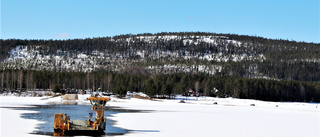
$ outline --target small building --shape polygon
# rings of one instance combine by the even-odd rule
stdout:
[[[200,93],[199,92],[195,92],[194,90],[190,88],[190,89],[183,94],[183,96],[192,96],[199,97],[200,95]]]

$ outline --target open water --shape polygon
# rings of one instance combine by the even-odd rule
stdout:
[[[34,134],[39,134],[44,135],[53,136],[54,114],[57,113],[63,113],[69,115],[71,120],[73,119],[86,120],[88,119],[89,113],[93,113],[93,118],[92,116],[91,120],[94,120],[95,114],[95,112],[91,110],[91,106],[89,105],[40,105],[42,106],[26,107],[15,108],[13,109],[26,110],[36,111],[39,113],[26,113],[22,114],[21,118],[32,119],[33,119],[44,122],[44,123],[37,125],[36,130],[31,133]],[[129,132],[129,130],[113,126],[115,121],[111,120],[112,114],[121,113],[126,113],[147,112],[149,111],[129,110],[116,108],[114,107],[106,106],[105,115],[105,116],[107,120],[105,133],[107,134],[103,136],[110,136],[123,135]]]

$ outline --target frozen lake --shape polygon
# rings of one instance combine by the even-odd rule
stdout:
[[[156,99],[152,100],[134,99],[123,99],[112,97],[111,101],[107,103],[106,111],[107,125],[106,136],[114,136],[147,137],[152,136],[167,137],[180,136],[189,137],[193,136],[202,137],[214,136],[225,137],[271,137],[282,137],[284,136],[297,137],[305,136],[310,137],[320,137],[320,112],[319,103],[285,102],[271,102],[245,99],[223,98],[214,98],[208,97],[195,99],[191,98],[182,103],[178,100],[160,100]],[[54,113],[60,113],[60,105],[51,105],[61,103],[61,97],[26,97],[0,96],[0,110],[1,119],[0,132],[2,137],[11,136],[38,137],[52,134],[53,130],[53,119]],[[77,102],[80,105],[62,105],[62,112],[70,115],[72,119],[82,119],[86,120],[91,111],[90,104],[86,99],[89,95],[79,95]]]

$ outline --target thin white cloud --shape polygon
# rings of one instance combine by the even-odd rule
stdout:
[[[70,34],[63,32],[58,34],[57,34],[53,37],[56,38],[70,38]]]

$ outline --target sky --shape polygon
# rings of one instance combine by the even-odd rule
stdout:
[[[124,34],[156,33],[161,32],[198,32],[227,33],[244,35],[257,36],[274,39],[280,39],[320,43],[320,4],[319,0],[1,0],[1,18],[0,39],[63,39],[86,38],[112,36]]]

